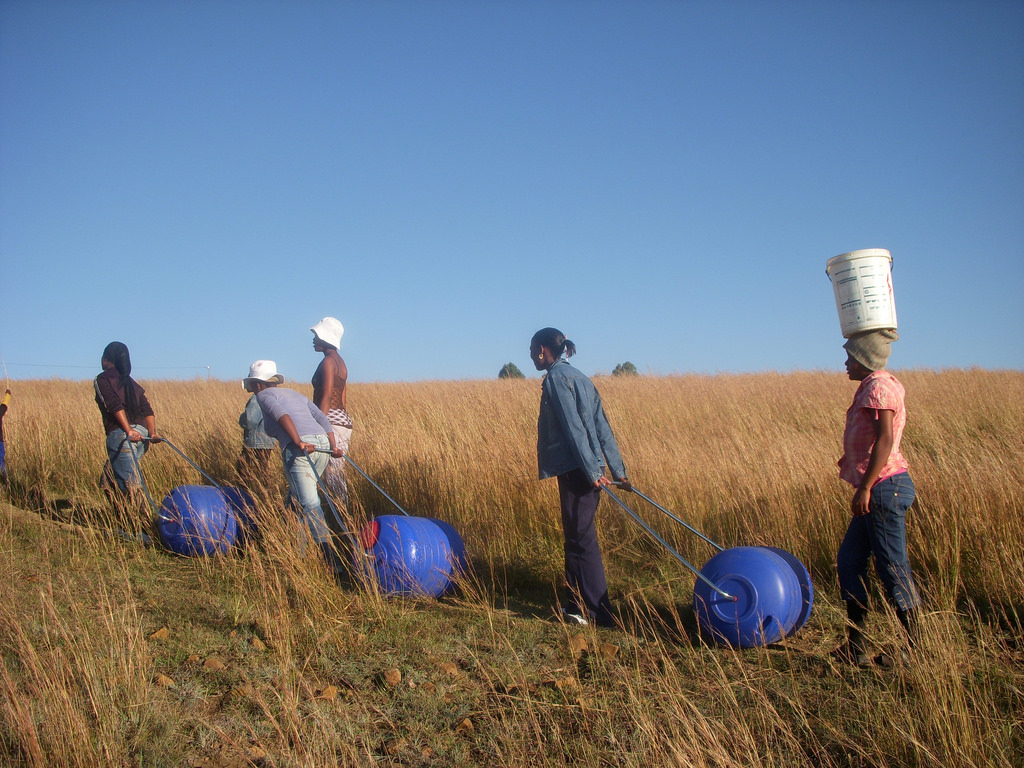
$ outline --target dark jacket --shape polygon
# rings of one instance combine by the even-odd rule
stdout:
[[[143,388],[133,379],[129,378],[129,383],[135,393],[135,408],[129,409],[118,373],[115,369],[108,369],[97,376],[94,382],[95,399],[102,416],[106,434],[121,428],[113,415],[120,410],[125,410],[129,424],[141,424],[146,417],[154,416],[154,412],[146,396]]]

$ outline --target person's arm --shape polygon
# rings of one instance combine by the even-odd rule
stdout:
[[[142,434],[133,428],[127,417],[126,411],[122,408],[111,415],[125,433],[131,442],[139,442],[144,439]],[[156,435],[155,418],[153,415],[147,415],[143,420],[149,434],[149,440],[152,442],[159,442],[163,439]]]
[[[337,458],[344,458],[344,452],[336,443],[336,436],[332,428],[327,434],[332,457]]]
[[[613,478],[625,491],[631,491],[632,487],[628,480],[625,467],[613,433],[598,395],[595,404],[595,414],[594,419],[597,436],[606,460],[608,470],[612,473]]]
[[[155,415],[148,415],[144,417],[145,425],[149,434],[149,438],[150,442],[155,443],[161,442],[163,440],[157,434],[155,424]]]
[[[870,493],[891,453],[894,441],[893,427],[895,413],[891,410],[877,410],[874,422],[875,440],[867,468],[851,503],[851,511],[854,516],[862,516],[869,513]]]
[[[133,429],[127,417],[126,409],[121,408],[113,413],[112,416],[119,426],[126,434],[129,440],[133,442],[138,442],[142,440],[142,434]]]
[[[127,417],[126,411],[122,408],[111,415],[131,442],[139,442],[144,439],[142,434],[133,428]],[[144,419],[146,427],[150,434],[150,439],[154,442],[159,442],[160,440],[155,433],[155,420],[153,416],[148,416]]]
[[[277,420],[278,424],[288,437],[291,443],[295,444],[299,449],[306,453],[311,453],[316,449],[315,445],[308,443],[302,441],[300,436],[297,431],[291,416],[287,414],[282,414]]]

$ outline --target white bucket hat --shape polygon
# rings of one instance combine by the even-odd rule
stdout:
[[[344,328],[341,322],[333,317],[325,317],[310,329],[318,339],[332,346],[336,349],[340,348],[341,340],[344,332]]]
[[[252,381],[258,381],[276,384],[280,384],[284,382],[284,376],[277,372],[276,363],[271,360],[257,360],[251,364],[248,377],[243,378],[242,382],[243,388],[247,390]]]

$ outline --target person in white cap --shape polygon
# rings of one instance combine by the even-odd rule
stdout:
[[[278,387],[285,379],[277,370],[275,362],[270,360],[257,360],[250,367],[249,376],[243,379],[243,386],[254,393],[264,416],[264,428],[267,434],[277,440],[280,447],[290,497],[299,507],[298,513],[313,539],[320,547],[328,563],[337,571],[340,564],[322,509],[316,478],[323,475],[329,455],[339,459],[344,454],[336,444],[335,437],[327,418],[313,402],[296,390]]]
[[[333,317],[325,317],[309,329],[314,333],[313,346],[314,350],[324,355],[312,378],[313,401],[327,417],[335,436],[336,444],[347,453],[353,429],[353,422],[347,411],[346,388],[348,372],[346,364],[338,352],[344,331],[342,323]],[[347,507],[347,486],[345,478],[345,459],[331,458],[324,476],[324,481],[332,495],[337,495]]]

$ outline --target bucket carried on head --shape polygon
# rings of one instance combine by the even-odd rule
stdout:
[[[891,274],[892,268],[892,258],[889,250],[876,248],[858,250],[842,254],[829,260],[826,265],[826,272],[832,283],[843,337],[849,338],[856,334],[879,329],[897,329],[897,322]]]

